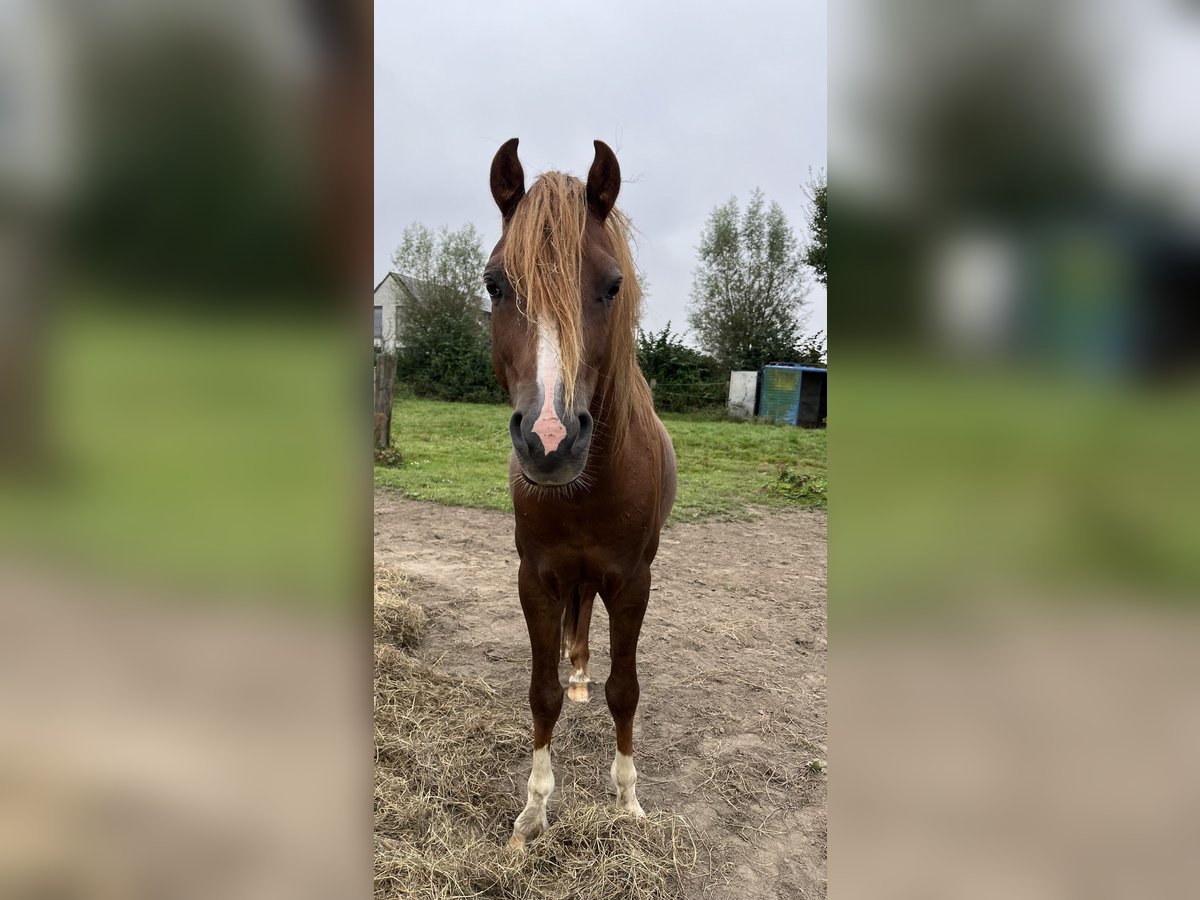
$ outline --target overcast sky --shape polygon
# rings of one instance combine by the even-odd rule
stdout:
[[[391,268],[391,256],[406,226],[417,221],[434,228],[475,223],[488,254],[499,237],[499,216],[487,186],[490,161],[501,142],[516,136],[528,183],[540,172],[555,168],[585,177],[593,156],[592,140],[601,138],[616,150],[624,179],[618,203],[641,233],[634,254],[649,283],[643,327],[686,330],[686,311],[700,233],[712,208],[735,194],[743,205],[756,185],[783,208],[802,242],[806,239],[806,186],[811,174],[826,167],[826,10],[824,0],[763,0],[733,4],[726,2],[522,2],[413,4],[375,0],[375,282]],[[826,328],[825,289],[812,280],[806,333]]]

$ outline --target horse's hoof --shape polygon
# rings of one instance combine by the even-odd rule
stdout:
[[[567,691],[568,700],[578,703],[588,703],[592,698],[594,693],[591,682],[585,683],[569,683]]]
[[[525,851],[526,840],[524,835],[515,832],[511,837],[508,843],[508,849],[515,851]]]

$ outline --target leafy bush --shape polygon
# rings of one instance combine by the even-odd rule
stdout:
[[[822,366],[826,365],[827,355],[825,331],[818,331],[812,335],[802,338],[798,343],[792,356],[793,361],[807,365]]]
[[[496,381],[493,371],[489,336],[482,325],[458,315],[426,314],[419,323],[411,321],[404,331],[403,345],[398,348],[397,379],[415,396],[437,399],[468,402],[503,402],[507,396]]]
[[[682,412],[724,406],[728,391],[728,375],[713,359],[683,343],[680,335],[672,335],[670,321],[659,333],[638,331],[638,360],[644,374],[652,384],[656,408],[661,411]]]
[[[376,465],[392,468],[397,468],[403,464],[403,455],[399,448],[394,446],[384,449],[376,449],[374,452],[374,461]]]
[[[777,481],[770,485],[768,489],[779,495],[801,502],[821,503],[825,501],[827,489],[827,481],[825,477],[808,473],[804,473],[785,465],[779,471]]]

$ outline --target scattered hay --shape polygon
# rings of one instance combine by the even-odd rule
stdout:
[[[551,801],[549,829],[520,853],[506,848],[513,820],[521,809],[531,747],[527,710],[502,698],[482,680],[449,675],[387,643],[377,642],[375,652],[375,898],[547,898],[551,900],[655,900],[685,896],[684,877],[697,866],[697,850],[687,823],[679,817],[657,812],[642,820],[619,814],[611,802],[595,802],[607,783],[607,764],[612,742],[611,722],[600,716],[581,716],[555,734],[554,761],[559,787]]]
[[[733,810],[741,812],[755,806],[773,806],[779,809],[798,809],[810,802],[814,779],[819,773],[806,768],[800,769],[779,766],[768,759],[751,754],[737,752],[724,756],[706,759],[700,764],[704,779],[688,792],[688,796],[700,792],[708,796],[721,799]]]
[[[390,640],[402,647],[415,648],[423,638],[427,623],[427,618],[422,608],[409,598],[415,586],[410,577],[396,569],[376,565],[374,571],[374,637],[376,641]]]
[[[696,864],[696,849],[682,820],[660,814],[644,821],[621,815],[608,805],[564,803],[555,806],[550,827],[523,851],[513,851],[495,838],[455,827],[438,808],[437,799],[426,796],[405,804],[421,814],[411,829],[383,835],[377,820],[375,843],[375,898],[414,897],[444,899],[469,897],[542,898],[549,900],[594,900],[670,898],[683,897],[682,874]]]
[[[752,639],[759,638],[767,623],[748,620],[730,621],[720,621],[713,618],[700,624],[697,630],[703,633],[713,635],[719,638],[730,639],[742,648],[749,645]]]

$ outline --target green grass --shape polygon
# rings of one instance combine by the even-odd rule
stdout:
[[[0,483],[0,541],[58,564],[178,586],[217,587],[306,601],[342,591],[356,570],[358,541],[355,508],[364,498],[354,490],[353,460],[362,458],[363,438],[349,396],[366,389],[356,349],[323,324],[278,317],[257,319],[130,309],[82,300],[57,319],[48,350],[46,401],[49,437],[42,477]]]
[[[473,508],[510,509],[506,471],[510,443],[507,423],[512,412],[505,406],[402,399],[395,403],[392,426],[393,445],[403,453],[404,463],[398,468],[375,467],[376,486],[394,488],[411,498]]]
[[[663,418],[674,444],[679,464],[679,490],[671,522],[710,518],[743,518],[751,507],[826,507],[826,436],[825,431],[722,420],[701,414],[665,414]],[[411,498],[451,505],[498,510],[511,509],[506,476],[510,444],[507,422],[511,412],[506,406],[438,402],[405,398],[396,402],[392,438],[404,455],[403,465],[397,468],[375,467],[375,485],[396,490]]]
[[[949,368],[881,357],[839,360],[840,409],[834,455],[839,491],[829,563],[838,580],[838,613],[939,609],[982,598],[1022,599],[1052,596],[1200,597],[1200,482],[1195,473],[1200,441],[1200,384],[1135,385],[1013,367],[1001,370]]]

